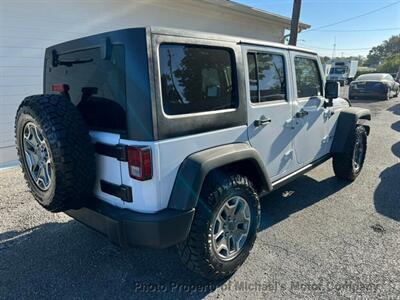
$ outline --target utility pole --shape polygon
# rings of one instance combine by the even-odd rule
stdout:
[[[293,6],[293,10],[291,23],[291,27],[289,45],[291,45],[296,46],[297,42],[297,38],[298,32],[299,23],[301,7],[301,0],[294,0]]]
[[[336,55],[336,35],[334,38],[333,50],[332,53],[332,58],[333,60]]]

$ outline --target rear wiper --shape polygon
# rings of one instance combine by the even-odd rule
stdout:
[[[53,50],[52,55],[52,63],[53,67],[55,67],[59,65],[63,65],[69,67],[73,66],[75,64],[82,64],[86,63],[93,62],[93,59],[81,60],[75,60],[65,61],[59,60],[59,54],[55,51],[57,50]]]
[[[86,60],[80,60],[64,61],[58,61],[57,60],[56,65],[63,65],[69,67],[70,67],[75,64],[82,64],[86,63],[93,62],[93,59],[90,59]]]

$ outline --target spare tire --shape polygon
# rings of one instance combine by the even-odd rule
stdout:
[[[95,163],[94,148],[89,135],[89,131],[79,111],[68,98],[60,95],[38,95],[25,98],[18,109],[15,122],[16,145],[19,158],[26,181],[35,199],[46,209],[53,212],[58,212],[82,207],[91,198],[95,177]]]

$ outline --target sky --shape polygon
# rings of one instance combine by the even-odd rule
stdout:
[[[320,31],[313,31],[300,33],[298,39],[298,45],[306,48],[310,48],[317,51],[321,55],[331,57],[333,52],[333,46],[336,36],[336,56],[367,55],[370,48],[379,44],[393,35],[400,34],[400,1],[396,0],[337,0],[333,1],[325,0],[303,0],[300,20],[304,23],[311,25],[311,29],[330,24],[364,14],[380,8],[397,2],[397,4],[362,17],[357,18],[337,25],[321,28]],[[293,5],[293,0],[234,0],[237,2],[277,14],[291,18]],[[386,29],[379,31],[369,31],[341,32],[341,30],[368,30],[371,29]]]

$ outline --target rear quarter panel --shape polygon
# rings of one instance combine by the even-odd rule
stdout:
[[[133,195],[133,203],[125,203],[125,208],[131,209],[136,211],[149,213],[158,211],[167,208],[172,190],[179,167],[186,157],[199,151],[226,144],[247,142],[247,126],[239,126],[235,127],[203,133],[148,143],[121,139],[120,143],[128,145],[145,145],[151,147],[152,151],[153,171],[153,179],[146,181],[140,181],[130,178],[128,170],[128,165],[125,161],[121,163],[121,169],[122,183],[132,187]]]

